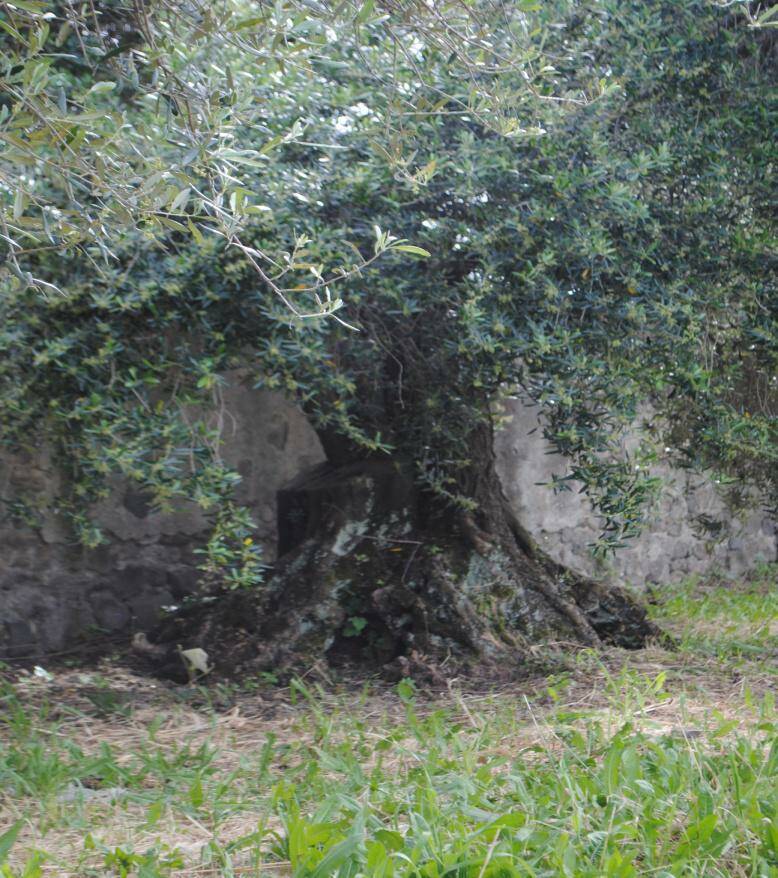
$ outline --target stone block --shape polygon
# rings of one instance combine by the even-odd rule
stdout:
[[[88,600],[97,625],[104,630],[113,632],[128,629],[132,618],[130,610],[126,603],[117,598],[115,594],[106,589],[97,589],[90,593]]]
[[[174,602],[179,602],[188,595],[193,594],[197,591],[200,576],[199,571],[191,567],[182,566],[177,568],[166,571],[166,587],[170,592]]]
[[[0,630],[0,658],[13,659],[21,659],[36,653],[39,648],[38,640],[29,622],[16,618],[9,618],[1,621]]]

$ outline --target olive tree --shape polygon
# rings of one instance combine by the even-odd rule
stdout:
[[[114,471],[139,481],[162,509],[188,495],[213,512],[216,530],[206,550],[206,576],[237,586],[230,596],[208,605],[202,643],[231,644],[230,658],[274,665],[329,655],[398,664],[477,661],[511,673],[548,639],[639,646],[656,632],[637,600],[623,589],[561,568],[536,545],[506,502],[496,473],[492,441],[501,397],[514,391],[538,406],[547,438],[571,463],[555,487],[583,486],[603,526],[599,550],[614,549],[639,530],[646,502],[656,487],[650,445],[626,454],[621,434],[647,403],[653,408],[653,436],[680,463],[718,468],[723,479],[757,482],[766,503],[775,504],[776,262],[773,212],[776,114],[772,44],[755,38],[737,11],[696,0],[623,5],[609,0],[512,5],[491,21],[490,46],[464,68],[451,63],[440,44],[397,40],[384,24],[345,35],[303,68],[291,64],[254,86],[254,99],[268,106],[267,130],[240,129],[230,149],[260,165],[230,196],[240,233],[227,237],[214,227],[171,228],[166,236],[131,236],[95,271],[97,251],[54,262],[40,255],[36,272],[52,283],[67,277],[67,296],[44,299],[18,281],[3,298],[3,427],[7,442],[19,441],[43,423],[70,474],[69,509],[86,543],[100,540],[87,512]],[[236,366],[298,401],[315,425],[330,462],[278,498],[284,557],[263,578],[247,515],[228,500],[236,477],[220,462],[218,434],[184,414],[218,399],[225,373]],[[324,302],[335,280],[346,306],[332,320],[303,317],[312,286]],[[303,118],[305,138],[284,137]]]

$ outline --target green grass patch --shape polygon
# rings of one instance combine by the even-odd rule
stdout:
[[[768,670],[778,671],[778,576],[775,565],[761,565],[748,579],[741,581],[730,581],[714,576],[707,579],[694,578],[660,590],[654,613],[656,621],[678,634],[680,649],[702,655],[710,655],[727,660],[743,657],[764,660]]]
[[[388,690],[375,685],[327,687],[299,680],[288,690],[265,688],[235,696],[230,712],[191,708],[180,694],[107,668],[98,680],[64,672],[50,681],[29,677],[7,682],[0,695],[0,876],[11,878],[45,876],[294,876],[298,878],[587,878],[647,876],[658,878],[778,878],[778,718],[774,699],[776,595],[774,569],[765,569],[747,583],[689,582],[661,591],[653,613],[680,639],[676,652],[657,648],[639,653],[581,651],[565,672],[496,693],[463,692],[454,684],[445,696],[425,697],[408,681]],[[120,712],[106,711],[89,696],[98,691],[122,690]]]

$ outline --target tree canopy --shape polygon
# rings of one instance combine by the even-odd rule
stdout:
[[[286,392],[312,416],[333,461],[391,455],[409,465],[430,494],[458,509],[473,511],[473,434],[494,421],[499,396],[516,391],[539,406],[549,440],[571,460],[570,480],[583,482],[603,520],[603,547],[614,547],[638,530],[652,480],[653,445],[628,454],[620,446],[622,429],[650,404],[654,442],[678,462],[756,484],[771,505],[778,503],[777,428],[778,303],[774,201],[778,111],[774,31],[751,31],[739,5],[724,8],[704,0],[558,2],[473,6],[462,28],[416,8],[365,3],[345,18],[329,11],[262,7],[256,20],[241,6],[230,7],[230,27],[195,3],[204,24],[163,5],[154,34],[109,36],[104,20],[77,50],[81,32],[58,10],[56,36],[35,3],[13,4],[4,28],[18,55],[7,64],[14,96],[1,112],[8,161],[34,167],[43,183],[6,184],[7,269],[0,306],[0,415],[4,443],[22,445],[42,429],[70,474],[63,503],[87,545],[101,539],[87,512],[116,473],[140,481],[162,509],[186,495],[216,514],[211,561],[223,560],[236,583],[255,581],[257,557],[244,543],[251,522],[226,499],[237,477],[223,466],[209,420],[190,413],[217,404],[225,371],[240,366],[261,386]],[[313,296],[347,303],[332,318],[306,318]],[[160,129],[160,107],[192,139],[189,153]],[[195,102],[202,115],[190,131],[186,117]],[[103,77],[121,61],[123,80]],[[20,127],[32,132],[32,141],[16,144]],[[28,14],[45,37],[18,22]]]
[[[98,4],[26,0],[2,5],[0,44],[4,52],[0,80],[0,181],[4,191],[3,238],[7,245],[8,267],[20,281],[51,292],[51,283],[31,273],[28,256],[43,251],[87,252],[90,246],[109,259],[122,234],[137,231],[158,235],[173,231],[195,234],[206,229],[235,245],[244,219],[262,207],[247,203],[248,190],[262,184],[269,153],[285,142],[303,143],[311,120],[295,111],[295,100],[334,63],[359,65],[375,94],[388,89],[391,97],[374,106],[374,113],[410,106],[434,111],[447,100],[477,115],[484,124],[509,133],[516,130],[515,102],[494,86],[498,74],[519,65],[526,75],[540,51],[522,38],[525,2],[510,11],[497,4],[400,4],[382,9],[370,0],[333,4],[288,0],[271,5],[234,0],[218,5],[198,0],[183,4],[159,0],[145,5],[119,0]],[[454,95],[441,94],[428,68],[432,58],[455,69],[459,85]],[[345,39],[352,47],[349,63],[339,57],[338,44]],[[505,29],[498,48],[492,39],[491,28],[498,21]],[[317,304],[317,313],[331,313],[332,301]],[[325,286],[313,281],[311,293]]]

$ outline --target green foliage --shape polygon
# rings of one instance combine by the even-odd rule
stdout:
[[[15,842],[22,827],[21,821],[18,821],[7,830],[0,836],[0,864],[6,861],[9,852]]]
[[[344,637],[356,637],[360,635],[363,630],[367,627],[368,622],[364,617],[356,616],[351,616],[347,621],[347,623],[343,630]]]
[[[22,447],[42,429],[67,469],[61,504],[88,545],[100,540],[86,513],[118,476],[137,480],[162,510],[189,496],[218,520],[205,562],[209,573],[225,563],[233,586],[257,582],[258,558],[240,548],[252,529],[247,519],[227,522],[235,476],[221,464],[219,419],[225,375],[236,368],[254,384],[297,398],[342,459],[390,453],[415,467],[419,480],[439,498],[470,509],[475,505],[473,437],[492,427],[496,397],[512,390],[538,406],[549,441],[572,462],[555,487],[584,486],[602,520],[601,549],[615,548],[637,531],[657,484],[649,469],[662,447],[681,465],[711,467],[727,479],[756,483],[771,506],[778,502],[776,392],[778,304],[773,196],[778,112],[768,30],[751,30],[739,6],[724,8],[703,0],[569,3],[517,4],[508,23],[484,6],[482,23],[491,42],[452,65],[438,30],[394,31],[395,23],[367,3],[329,40],[324,19],[292,19],[292,30],[308,27],[296,63],[277,60],[257,70],[255,48],[238,41],[228,67],[241,98],[212,110],[231,131],[192,173],[198,180],[220,163],[218,211],[188,196],[167,153],[154,152],[167,192],[154,213],[164,227],[125,226],[106,254],[99,238],[52,258],[47,250],[26,254],[28,270],[64,291],[47,297],[12,272],[0,299],[0,418],[4,443]],[[653,412],[643,447],[625,452],[622,433],[651,404]],[[327,311],[343,298],[342,321],[301,319],[314,293]],[[205,73],[228,78],[218,51]],[[89,100],[118,101],[117,89],[100,88]],[[131,98],[125,111],[137,126],[146,123]],[[205,45],[196,41],[182,50],[182,64]],[[237,108],[263,115],[256,127]],[[270,35],[266,20],[245,28]],[[193,224],[170,218],[187,209]],[[222,23],[212,17],[209,41]],[[165,37],[186,40],[186,28]]]
[[[108,874],[124,878],[136,875],[140,878],[162,878],[171,874],[174,869],[184,866],[182,859],[176,855],[160,858],[159,854],[153,850],[143,854],[133,853],[118,847],[106,853],[104,859],[104,864]]]
[[[214,529],[205,547],[194,551],[205,556],[200,568],[204,574],[206,583],[214,587],[222,584],[231,589],[256,587],[262,582],[263,570],[260,547],[255,544],[251,535],[255,526],[248,510],[238,507],[228,501],[218,508]]]
[[[319,63],[338,63],[332,48],[342,39],[368,44],[373,36],[395,48],[423,38],[428,49],[444,56],[464,74],[491,59],[491,44],[482,19],[457,3],[442,3],[434,12],[423,6],[384,14],[371,0],[345,0],[335,6],[286,0],[259,9],[244,0],[230,0],[217,6],[206,0],[187,3],[154,0],[141,6],[122,0],[80,6],[59,0],[28,0],[3,6],[0,21],[0,220],[6,269],[22,284],[50,294],[59,288],[34,271],[36,253],[94,252],[110,260],[126,234],[136,231],[156,240],[173,232],[199,245],[210,233],[243,250],[258,273],[291,310],[299,313],[277,281],[287,274],[260,252],[244,248],[238,235],[246,219],[269,208],[250,202],[257,179],[272,171],[271,154],[285,144],[307,141],[308,120],[298,117],[282,86],[312,77]],[[316,296],[315,314],[330,314],[339,307],[322,276],[307,265],[316,280],[303,286]],[[422,93],[427,90],[422,74],[396,81],[390,64],[372,78],[385,87],[388,81]],[[461,104],[484,116],[487,106],[498,110],[501,96],[484,88]],[[251,143],[242,142],[242,131],[251,130]]]

